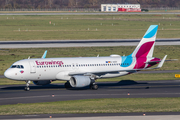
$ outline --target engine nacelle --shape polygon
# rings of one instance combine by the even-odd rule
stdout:
[[[51,81],[49,80],[44,80],[40,81],[34,81],[32,82],[36,85],[46,85],[51,83]]]
[[[73,87],[84,87],[90,85],[91,81],[91,79],[87,76],[74,76],[70,78],[70,85]]]

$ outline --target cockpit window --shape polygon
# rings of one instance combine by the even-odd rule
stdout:
[[[16,68],[16,65],[12,65],[11,68]]]
[[[9,68],[19,68],[24,69],[24,66],[22,65],[13,65]]]

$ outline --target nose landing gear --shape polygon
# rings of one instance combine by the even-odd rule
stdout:
[[[30,81],[26,81],[26,87],[24,89],[25,91],[29,91],[30,90],[29,85],[31,81],[29,80]]]

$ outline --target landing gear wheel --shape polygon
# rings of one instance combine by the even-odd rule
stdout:
[[[25,87],[25,91],[29,91],[31,89],[29,87]]]
[[[66,89],[67,88],[68,90],[68,88],[72,88],[68,80],[64,85]]]
[[[97,90],[98,89],[98,85],[95,84],[90,86],[92,90]]]
[[[26,81],[26,85],[25,89],[24,87],[25,91],[29,91],[30,90],[29,85],[31,81]]]

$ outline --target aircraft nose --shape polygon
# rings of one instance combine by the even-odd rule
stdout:
[[[4,72],[4,76],[7,78],[11,78],[11,74],[9,70],[7,70]]]

